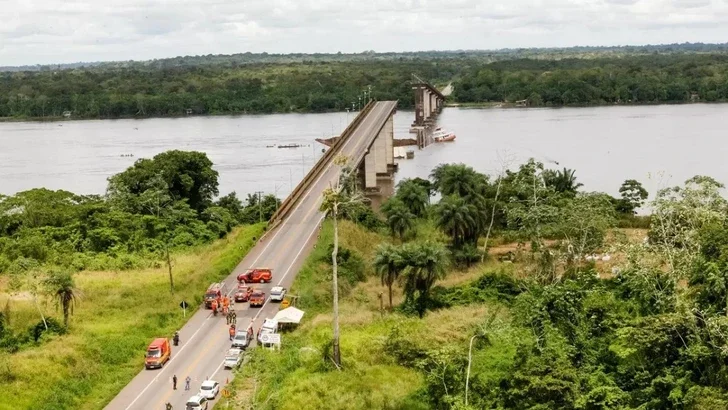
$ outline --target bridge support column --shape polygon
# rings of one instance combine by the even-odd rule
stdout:
[[[394,160],[393,140],[394,135],[393,124],[393,116],[390,116],[387,120],[370,147],[360,167],[360,173],[363,174],[364,190],[366,196],[371,202],[372,209],[378,210],[384,200],[394,194],[394,174],[396,167]]]

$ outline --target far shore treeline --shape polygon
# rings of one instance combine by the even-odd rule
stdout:
[[[411,85],[413,73],[439,87],[452,83],[455,89],[448,101],[455,103],[512,103],[523,100],[528,106],[551,106],[704,102],[728,101],[728,55],[723,45],[673,45],[638,48],[590,48],[527,50],[514,50],[507,52],[441,52],[331,55],[251,56],[244,55],[185,57],[134,63],[104,63],[87,67],[57,68],[50,66],[25,71],[15,68],[0,73],[0,119],[57,119],[68,113],[74,118],[115,118],[226,114],[342,111],[358,104],[363,90],[371,88],[371,97],[380,100],[399,100],[399,107],[406,109],[415,106]]]

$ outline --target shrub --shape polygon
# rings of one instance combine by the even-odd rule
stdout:
[[[29,334],[32,339],[37,343],[44,334],[54,334],[61,335],[65,333],[66,331],[65,327],[55,319],[50,317],[45,318],[45,323],[41,320],[29,329]],[[45,328],[47,323],[47,329]]]

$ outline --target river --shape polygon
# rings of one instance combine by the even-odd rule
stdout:
[[[495,173],[504,161],[514,167],[532,156],[551,168],[572,167],[585,190],[616,194],[624,179],[638,179],[652,193],[659,187],[679,183],[696,174],[709,175],[726,182],[728,146],[724,139],[728,105],[695,104],[691,105],[541,109],[480,109],[446,108],[440,117],[440,125],[458,134],[456,142],[436,144],[415,153],[414,160],[401,160],[397,179],[417,176],[426,177],[434,166],[448,162],[463,162],[483,172]],[[219,172],[220,194],[236,191],[241,196],[258,191],[286,196],[321,155],[322,145],[314,142],[315,138],[338,134],[354,116],[346,113],[298,114],[194,117],[165,119],[0,123],[0,193],[11,194],[38,186],[87,194],[105,192],[107,177],[130,167],[137,158],[149,157],[169,149],[197,150],[206,152]],[[401,111],[395,115],[395,137],[409,138],[408,129],[413,119],[413,112]],[[277,148],[268,146],[280,144],[302,144],[301,148]]]

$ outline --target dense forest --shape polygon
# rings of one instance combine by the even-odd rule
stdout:
[[[728,100],[728,55],[713,54],[707,55],[656,55],[615,58],[547,60],[522,59],[497,62],[483,66],[471,68],[456,84],[454,96],[458,102],[512,102],[526,99],[531,106],[552,106],[597,104],[662,103],[698,101],[716,102]]]
[[[8,196],[0,195],[0,272],[23,276],[28,272],[53,268],[58,268],[76,271],[90,269],[127,269],[159,263],[165,259],[170,249],[178,249],[210,242],[227,234],[235,225],[256,223],[263,218],[269,218],[275,210],[279,201],[273,196],[263,197],[260,205],[256,196],[249,196],[244,204],[233,192],[215,199],[218,194],[218,172],[212,169],[212,163],[204,153],[179,151],[163,152],[151,159],[140,159],[129,169],[110,178],[106,195],[78,195],[62,190],[54,191],[38,188]]]
[[[470,103],[527,101],[532,106],[720,101],[728,100],[728,56],[723,45],[677,45],[613,48],[534,49],[486,51],[296,55],[239,54],[228,56],[181,57],[143,62],[103,63],[89,67],[57,68],[46,66],[35,69],[0,72],[0,119],[58,118],[68,111],[73,118],[107,118],[254,113],[316,112],[337,111],[359,106],[362,91],[371,87],[371,98],[398,100],[400,108],[412,108],[415,101],[410,86],[413,73],[437,85],[454,84],[453,102]]]

